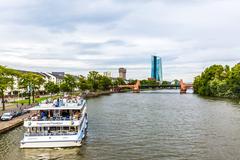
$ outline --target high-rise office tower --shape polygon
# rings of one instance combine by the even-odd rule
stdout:
[[[157,56],[152,56],[151,61],[151,78],[156,79],[154,80],[162,82],[163,81],[162,68],[162,61],[161,57]]]
[[[119,77],[125,80],[126,78],[126,69],[124,68],[119,68]]]

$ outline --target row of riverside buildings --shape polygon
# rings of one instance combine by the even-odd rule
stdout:
[[[24,73],[28,72],[40,75],[41,76],[42,76],[45,81],[45,83],[40,86],[39,90],[40,92],[44,92],[45,90],[44,85],[49,82],[53,82],[55,84],[60,85],[64,78],[65,74],[65,72],[35,72],[31,71],[17,70],[18,71]],[[23,89],[19,88],[18,83],[18,78],[16,77],[14,77],[14,83],[12,88],[9,88],[5,91],[5,95],[9,96],[16,95],[20,93],[24,93],[25,91],[25,89]],[[124,68],[119,68],[119,78],[126,80],[126,71],[128,71]],[[102,75],[106,76],[113,79],[117,79],[112,77],[111,72],[104,72]]]
[[[40,86],[39,90],[40,92],[44,92],[45,90],[44,85],[49,82],[53,82],[55,84],[60,85],[64,78],[65,74],[65,72],[36,72],[20,70],[16,70],[23,73],[24,73],[28,72],[37,74],[41,76],[42,76],[45,81],[45,83]],[[17,95],[17,94],[26,92],[25,89],[23,89],[19,88],[18,83],[18,78],[16,77],[14,77],[14,83],[12,88],[8,88],[5,92],[5,95],[8,96]],[[128,71],[124,68],[119,68],[119,78],[123,78],[121,79],[126,80],[126,71]],[[106,76],[114,80],[114,79],[118,79],[112,77],[111,72],[104,72],[102,75]]]
[[[17,71],[24,73],[29,72],[37,74],[41,76],[42,76],[45,81],[45,83],[40,86],[39,91],[43,91],[45,90],[44,85],[49,82],[53,82],[55,84],[61,85],[59,84],[62,82],[65,75],[65,72],[50,72],[52,73],[46,72],[35,72],[19,70]],[[24,89],[20,89],[18,85],[18,78],[16,77],[14,77],[14,81],[13,88],[9,88],[5,91],[5,95],[11,96],[12,95],[17,95],[19,93],[24,93],[25,91]]]

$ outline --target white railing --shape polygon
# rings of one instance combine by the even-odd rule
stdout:
[[[28,136],[26,137],[31,136],[67,136],[65,135],[69,136],[73,135],[77,135],[77,132],[67,132],[63,133],[65,132],[60,133],[58,132],[50,133],[46,133],[42,132],[44,133],[24,133],[24,136]]]
[[[80,119],[82,115],[79,115],[79,118],[71,117],[72,116],[68,117],[61,117],[63,116],[55,117],[51,117],[49,118],[45,117],[41,118],[37,116],[35,116],[29,117],[24,120],[29,121],[66,121],[79,120]]]

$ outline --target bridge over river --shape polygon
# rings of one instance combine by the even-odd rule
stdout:
[[[114,90],[119,91],[120,91],[125,88],[129,88],[133,90],[133,92],[138,93],[139,93],[141,89],[150,89],[148,88],[154,89],[158,89],[163,88],[168,89],[166,88],[178,89],[178,88],[180,89],[180,93],[186,93],[188,89],[193,87],[193,85],[191,84],[184,83],[182,79],[181,79],[179,84],[177,85],[172,84],[164,85],[166,84],[152,85],[141,85],[140,81],[138,79],[136,83],[137,84],[131,85],[120,85]]]

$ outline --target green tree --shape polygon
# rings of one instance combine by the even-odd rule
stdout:
[[[45,90],[46,92],[52,94],[50,95],[54,94],[59,93],[60,89],[58,85],[53,82],[50,81],[44,85]]]
[[[207,68],[203,71],[201,75],[195,77],[193,85],[195,93],[206,96],[228,97],[232,97],[232,98],[236,97],[240,97],[240,64],[236,64],[231,70],[229,66],[215,65],[213,65]]]
[[[149,79],[147,80],[143,80],[141,81],[141,85],[142,85],[145,86],[143,85],[148,86],[158,86],[159,85],[159,81],[158,83],[155,79]]]
[[[125,79],[119,78],[115,78],[117,79],[113,80],[113,86],[116,87],[119,85],[125,85],[126,84],[124,80]]]
[[[2,110],[5,110],[5,96],[4,92],[9,88],[12,88],[14,81],[13,77],[16,73],[17,72],[13,70],[5,67],[4,66],[0,66],[0,91],[2,102]]]
[[[91,86],[91,90],[95,91],[99,89],[99,82],[101,78],[101,76],[98,72],[94,71],[93,71],[89,72],[89,73],[87,77],[87,81],[90,86]]]
[[[35,100],[35,92],[40,89],[40,86],[44,84],[45,81],[43,77],[42,76],[35,73],[29,72],[25,72],[27,73],[23,73],[20,77],[19,84],[20,87],[25,89],[28,93],[29,95],[28,99],[29,97],[29,104],[31,104],[31,94],[32,96],[32,100],[34,104]]]
[[[91,84],[89,84],[87,80],[84,76],[80,75],[78,78],[77,86],[79,90],[85,91],[86,90],[91,89]]]
[[[66,83],[61,83],[60,86],[60,91],[63,92],[71,92],[73,90],[70,89],[68,84]]]
[[[174,81],[173,79],[174,85],[179,85],[180,81],[179,83],[179,80],[175,79]]]
[[[60,90],[64,92],[73,92],[74,90],[77,86],[77,84],[76,77],[72,75],[68,74],[66,74],[63,80],[63,81],[60,86]]]
[[[103,76],[101,76],[99,82],[99,88],[102,90],[109,90],[112,86],[112,81],[109,77]]]
[[[137,80],[130,79],[128,82],[129,85],[133,85],[136,84]]]
[[[199,94],[201,85],[201,83],[202,79],[201,81],[201,76],[196,76],[194,79],[193,85],[194,87],[193,86],[194,93],[195,93]]]
[[[201,95],[209,96],[213,96],[216,95],[216,91],[215,89],[211,89],[212,85],[211,84],[214,79],[218,80],[222,80],[225,78],[221,75],[223,75],[224,67],[221,65],[213,65],[209,67],[205,69],[205,70],[198,79],[200,82],[199,84],[197,93]],[[195,84],[194,82],[193,84]],[[195,89],[195,86],[194,87]]]
[[[228,83],[230,86],[230,88],[234,96],[235,97],[240,98],[240,64],[238,64],[233,67],[229,76],[229,79]]]
[[[167,81],[163,81],[162,84],[163,85],[169,85],[171,83]]]

